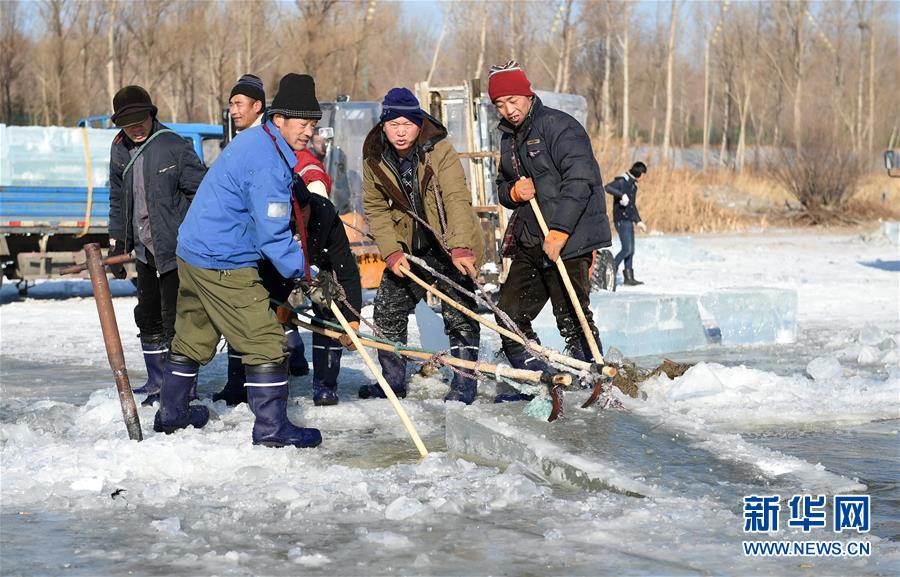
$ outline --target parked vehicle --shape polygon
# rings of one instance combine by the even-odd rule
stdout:
[[[26,293],[29,281],[57,276],[59,268],[83,262],[82,245],[96,241],[106,246],[109,205],[108,173],[111,142],[119,131],[112,126],[107,116],[83,119],[77,127],[7,126],[0,123],[0,248],[1,284],[4,277],[16,281],[21,293]],[[223,133],[220,125],[194,123],[164,123],[183,137],[191,139],[201,160],[209,166],[219,154]]]

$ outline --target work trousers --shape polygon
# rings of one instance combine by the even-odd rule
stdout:
[[[567,349],[573,354],[579,354],[584,358],[590,358],[590,351],[575,312],[556,265],[547,259],[541,246],[529,247],[518,246],[507,277],[500,290],[498,307],[507,314],[529,340],[540,341],[531,324],[541,311],[549,299],[559,332],[565,340]],[[590,282],[589,273],[592,258],[589,254],[564,260],[565,266],[584,314],[599,346],[599,335],[593,321],[589,305]],[[508,357],[520,353],[525,349],[522,345],[504,336],[501,340],[504,351]],[[498,323],[504,326],[502,320],[498,318]]]
[[[243,364],[252,366],[267,363],[282,363],[287,355],[287,344],[284,331],[269,303],[269,293],[263,285],[256,268],[251,267],[227,270],[215,270],[196,267],[178,258],[178,272],[180,281],[174,339],[170,349],[205,365],[214,357],[220,339],[223,334],[230,345],[243,354]]]
[[[148,263],[135,260],[137,275],[137,294],[138,302],[134,310],[134,318],[143,342],[170,342],[175,333],[176,306],[179,284],[178,272],[174,269],[162,274],[158,273],[153,255],[147,249],[145,253]]]

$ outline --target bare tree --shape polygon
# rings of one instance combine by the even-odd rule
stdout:
[[[676,27],[678,19],[678,5],[676,0],[671,0],[671,13],[670,17],[668,39],[666,51],[666,106],[662,150],[663,162],[668,163],[670,159],[671,134],[672,126],[672,119],[674,104],[673,90],[674,80],[674,67],[675,49]]]
[[[2,122],[9,123],[13,121],[16,110],[13,94],[13,89],[25,65],[24,55],[27,41],[22,33],[19,8],[21,3],[17,1],[0,3],[0,47],[0,82],[2,101]]]

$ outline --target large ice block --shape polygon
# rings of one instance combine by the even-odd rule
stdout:
[[[693,349],[707,345],[707,338],[698,310],[696,297],[691,295],[667,295],[643,293],[632,293],[600,291],[591,295],[591,309],[595,323],[599,331],[604,348],[616,347],[627,356],[635,356],[666,353]],[[536,319],[533,325],[536,332],[544,345],[562,350],[565,344],[559,332],[549,303]]]
[[[881,234],[885,236],[888,240],[894,244],[900,244],[900,221],[886,221],[881,223],[880,230]]]
[[[0,124],[0,185],[8,186],[63,187],[87,188],[88,184],[87,157],[84,151],[89,150],[91,184],[95,187],[107,187],[111,142],[117,134],[117,130],[87,129],[85,138],[85,129],[77,128],[35,126],[9,126]]]
[[[699,304],[714,320],[721,333],[722,345],[736,344],[789,343],[796,341],[796,322],[798,299],[796,290],[767,287],[736,287],[719,289],[707,292],[699,297]]]
[[[521,414],[522,403],[447,408],[446,433],[448,451],[476,462],[504,466],[517,462],[548,481],[594,491],[612,491],[644,497],[675,496],[694,498],[711,497],[738,507],[743,496],[765,489],[768,493],[810,491],[834,492],[865,489],[858,483],[823,470],[817,465],[765,449],[742,440],[704,430],[693,425],[680,427],[669,420],[618,410],[578,409],[588,393],[582,391],[566,395],[564,416],[551,424]]]

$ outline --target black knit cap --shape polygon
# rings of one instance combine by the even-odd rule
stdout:
[[[634,163],[628,172],[635,178],[639,178],[647,172],[647,167],[644,163],[639,161]]]
[[[322,119],[322,112],[315,94],[315,81],[310,75],[289,73],[280,80],[278,92],[274,98],[268,112],[270,116],[277,114],[290,118],[297,118],[317,120]]]
[[[252,99],[260,101],[265,105],[265,94],[263,81],[258,77],[252,74],[244,74],[232,89],[229,98],[229,100],[237,94],[244,95]]]
[[[130,85],[118,90],[113,99],[113,105],[114,113],[111,119],[117,127],[122,128],[143,122],[149,116],[155,117],[158,109],[152,102],[150,95],[144,88],[136,85]]]

